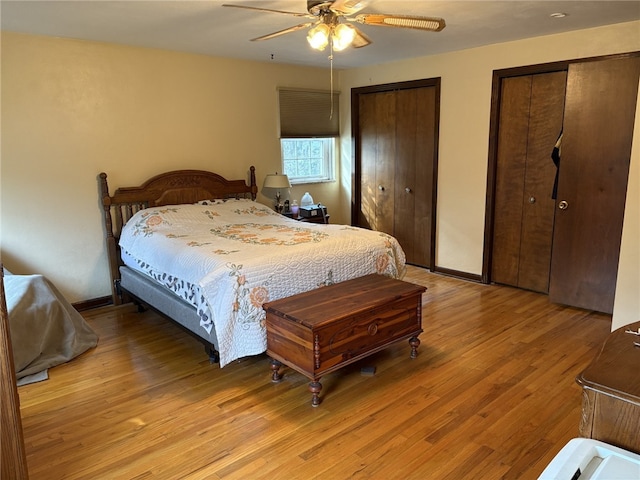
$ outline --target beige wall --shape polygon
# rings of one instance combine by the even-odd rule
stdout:
[[[265,174],[279,169],[276,86],[327,88],[327,70],[240,61],[146,49],[15,34],[2,32],[2,61],[0,207],[0,234],[3,262],[18,273],[42,273],[50,277],[72,302],[109,295],[108,272],[96,178],[100,171],[107,171],[111,186],[134,185],[157,173],[170,169],[199,168],[216,171],[230,178],[245,177],[249,164],[257,165],[259,185]],[[349,223],[352,170],[349,90],[354,87],[441,76],[442,82],[438,193],[437,266],[477,274],[481,272],[491,84],[492,71],[497,69],[622,52],[640,50],[640,22],[624,24],[502,44],[390,64],[340,72],[342,140],[338,183],[308,187],[314,197],[327,204],[334,222]],[[638,212],[640,118],[636,118],[633,155],[613,326],[640,319]],[[292,190],[292,198],[300,198],[304,186]]]
[[[635,124],[628,186],[619,267],[613,315],[612,330],[634,322],[640,321],[640,100],[636,105],[636,120]]]
[[[640,50],[640,21],[512,42],[372,67],[349,70],[341,73],[341,100],[342,148],[343,207],[348,209],[351,193],[345,180],[351,177],[352,171],[350,153],[352,149],[348,101],[350,88],[425,78],[441,77],[441,103],[437,213],[437,243],[436,264],[440,267],[477,274],[481,273],[482,264],[492,72],[499,69]],[[640,309],[637,298],[640,293],[638,250],[638,175],[640,118],[636,117],[633,155],[622,250],[614,320],[616,326],[640,319]]]
[[[280,170],[276,87],[328,88],[327,70],[216,58],[155,50],[2,32],[1,161],[1,253],[6,267],[16,273],[39,273],[47,275],[72,303],[108,295],[110,290],[97,177],[104,170],[112,187],[135,185],[162,171],[190,168],[212,170],[228,178],[247,178],[248,167],[255,164],[260,187],[265,174]],[[309,186],[312,195],[327,204],[333,220],[340,221],[337,183]],[[296,187],[291,195],[299,200],[305,187]],[[271,205],[272,199],[260,196],[259,200]]]

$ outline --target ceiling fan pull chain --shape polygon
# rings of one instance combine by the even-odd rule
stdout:
[[[329,55],[329,66],[330,74],[331,94],[329,95],[329,99],[331,102],[331,109],[329,115],[329,120],[333,120],[333,43],[331,43],[331,55]]]
[[[333,44],[334,43],[330,42],[330,53],[329,57],[330,63],[330,103],[331,101],[330,110],[330,115],[329,119],[332,120],[333,116],[334,105],[333,92]]]

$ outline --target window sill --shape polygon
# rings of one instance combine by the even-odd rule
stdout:
[[[290,183],[292,186],[303,185],[318,184],[329,183],[334,183],[337,181],[334,179],[307,179],[309,180],[303,179],[296,180],[290,178]]]

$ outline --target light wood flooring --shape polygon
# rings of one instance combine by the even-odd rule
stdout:
[[[322,405],[312,408],[306,378],[287,368],[282,383],[272,384],[266,355],[243,359],[223,368],[209,362],[201,343],[153,312],[138,314],[132,305],[101,308],[83,314],[100,336],[99,346],[68,363],[50,369],[48,381],[19,387],[27,459],[31,479],[332,479],[535,479],[565,443],[578,435],[582,392],[574,380],[597,353],[610,330],[610,316],[549,303],[547,296],[507,287],[483,285],[439,275],[410,266],[406,280],[429,287],[423,298],[423,329],[418,359],[410,360],[408,343],[404,342],[323,378]],[[375,376],[360,375],[362,366],[376,366]]]

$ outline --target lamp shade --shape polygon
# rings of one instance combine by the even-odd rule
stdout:
[[[290,188],[291,186],[287,175],[283,174],[279,174],[268,174],[265,178],[263,188],[270,188],[279,189]]]
[[[307,37],[308,42],[314,49],[322,51],[328,45],[330,37],[330,30],[329,26],[323,23],[309,30]]]
[[[356,35],[356,31],[351,25],[345,24],[339,24],[332,30],[331,39],[333,43],[333,49],[336,51],[341,51],[351,45],[354,40]]]

